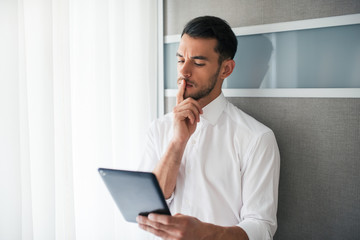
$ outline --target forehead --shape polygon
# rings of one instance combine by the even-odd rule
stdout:
[[[185,57],[200,56],[212,57],[216,57],[217,58],[219,54],[215,51],[215,49],[217,44],[217,40],[215,39],[197,38],[193,38],[186,34],[184,34],[181,39],[180,44],[178,49],[178,53]]]

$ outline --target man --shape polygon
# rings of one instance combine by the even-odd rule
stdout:
[[[178,63],[178,86],[177,101],[173,112],[154,122],[150,130],[144,163],[141,170],[152,170],[158,180],[173,216],[151,214],[147,217],[139,216],[137,220],[141,228],[164,239],[271,239],[277,228],[276,214],[279,173],[279,152],[273,132],[268,128],[238,109],[226,100],[221,90],[222,83],[232,72],[235,66],[234,57],[237,46],[237,39],[229,26],[224,20],[214,17],[205,16],[194,19],[185,26],[177,53]]]

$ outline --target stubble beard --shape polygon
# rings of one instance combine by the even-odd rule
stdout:
[[[215,86],[216,85],[220,70],[220,66],[219,66],[216,73],[212,76],[209,78],[208,85],[203,87],[196,92],[192,94],[187,94],[187,91],[185,90],[184,98],[192,98],[197,101],[207,96],[211,93]],[[183,79],[187,82],[191,83],[196,89],[197,85],[197,84],[193,82],[186,78],[180,78],[181,80]]]

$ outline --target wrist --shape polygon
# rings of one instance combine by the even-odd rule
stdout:
[[[245,231],[241,228],[237,226],[226,227],[205,223],[206,233],[202,239],[205,240],[209,240],[220,239],[218,240],[225,239],[248,240],[248,237]]]
[[[181,154],[182,155],[184,151],[188,141],[188,139],[183,140],[179,140],[179,139],[174,138],[170,141],[169,145],[169,149],[170,147],[171,151],[177,154]]]

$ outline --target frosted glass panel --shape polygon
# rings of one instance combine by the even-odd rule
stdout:
[[[360,24],[344,26],[283,32],[277,33],[263,34],[243,36],[238,36],[238,50],[235,57],[236,66],[233,73],[224,83],[223,88],[360,88]],[[176,52],[178,47],[178,43],[173,43],[169,44],[165,44],[165,89],[176,89]]]
[[[164,73],[165,81],[164,86],[165,84],[165,89],[177,89],[177,60],[176,53],[178,49],[179,45],[179,43],[173,43],[169,44],[165,44],[164,47]]]

